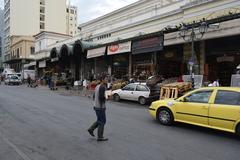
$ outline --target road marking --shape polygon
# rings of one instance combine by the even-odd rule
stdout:
[[[4,141],[11,147],[12,147],[17,154],[24,160],[32,160],[24,153],[15,145],[11,142],[0,132],[0,138],[4,139],[2,140]]]

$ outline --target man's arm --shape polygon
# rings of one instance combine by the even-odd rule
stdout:
[[[105,103],[106,98],[105,97],[105,92],[106,90],[104,85],[100,85],[99,92],[99,98],[101,105],[104,101]]]

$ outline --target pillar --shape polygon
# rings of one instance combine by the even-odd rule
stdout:
[[[132,76],[132,55],[133,54],[129,53],[129,68],[128,71],[129,69],[128,75],[129,73],[129,78],[133,77]]]
[[[201,41],[200,44],[200,74],[203,75],[205,74],[204,70],[206,62],[206,55],[205,51],[206,51],[205,45],[205,41]]]

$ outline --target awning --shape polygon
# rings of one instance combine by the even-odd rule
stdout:
[[[100,48],[92,49],[87,51],[87,57],[88,59],[91,58],[97,57],[105,55],[106,49],[106,47],[102,47]]]
[[[50,58],[53,59],[59,57],[60,51],[61,48],[59,47],[55,47],[51,49],[50,54]]]
[[[131,52],[131,41],[127,41],[129,42],[121,43],[117,44],[108,46],[107,53],[108,55],[112,55],[116,54],[123,53]]]
[[[21,63],[28,63],[32,61],[34,61],[34,59],[24,58],[16,58],[18,59],[13,59],[6,61],[2,62],[8,64]]]
[[[139,40],[133,41],[132,48],[132,54],[148,53],[163,50],[164,42],[164,36],[162,35],[160,36],[158,36],[145,39],[141,39]]]
[[[32,67],[30,66],[36,66],[36,61],[32,62],[28,64],[26,64],[25,63],[24,68]]]
[[[76,49],[79,45],[81,47],[81,51],[83,52],[88,49],[92,47],[96,46],[98,45],[92,42],[90,42],[78,40],[74,42],[76,43],[73,44],[73,53],[75,48]]]
[[[66,44],[62,45],[62,46],[60,50],[60,57],[72,55],[73,53],[73,44]]]
[[[39,61],[39,63],[38,67],[41,68],[45,68],[46,66],[46,60],[42,61]]]

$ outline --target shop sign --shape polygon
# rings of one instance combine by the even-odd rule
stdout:
[[[174,53],[172,52],[167,52],[165,55],[166,58],[170,58],[174,57]]]
[[[217,60],[218,63],[225,62],[234,62],[234,57],[232,56],[224,56],[222,57],[218,57]]]
[[[110,55],[112,55],[122,53],[131,52],[131,41],[129,41],[129,42],[117,44],[115,45],[108,46],[108,50],[107,54]]]
[[[87,57],[88,59],[91,58],[102,56],[105,54],[106,47],[100,47],[102,48],[92,49],[87,51]]]
[[[56,58],[52,58],[51,61],[51,62],[55,62],[59,60],[59,58],[57,56]]]
[[[46,66],[46,60],[42,61],[39,61],[39,68],[45,68]]]
[[[134,41],[132,45],[132,54],[138,54],[142,53],[153,52],[163,50],[164,42],[164,37],[163,35],[161,36],[156,37],[140,40]]]

